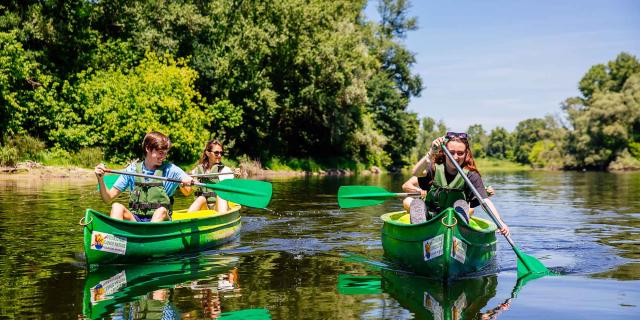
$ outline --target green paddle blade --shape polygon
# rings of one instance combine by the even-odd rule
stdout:
[[[200,184],[206,187],[215,190],[218,195],[223,199],[237,203],[245,206],[257,208],[266,208],[271,199],[272,193],[272,187],[271,183],[256,180],[234,179],[227,179],[215,184]]]
[[[340,186],[338,193],[338,203],[341,208],[351,208],[376,205],[383,203],[387,198],[396,196],[397,195],[379,187],[373,186]]]
[[[529,273],[524,276],[518,278],[515,286],[512,292],[511,296],[512,298],[516,298],[518,294],[522,289],[528,282],[545,276],[547,274],[541,273]]]
[[[121,175],[108,175],[108,174],[103,177],[107,190],[109,190],[111,189],[113,185],[120,176]],[[100,186],[99,183],[97,187],[99,191],[100,190]]]
[[[248,309],[233,311],[225,312],[221,313],[219,319],[228,320],[267,320],[271,319],[271,315],[267,309],[260,308],[258,309]]]
[[[372,294],[378,294],[382,293],[382,287],[381,280],[380,276],[360,276],[343,274],[339,274],[338,279],[338,293],[344,295]]]
[[[539,260],[522,252],[520,249],[514,246],[513,249],[516,254],[518,258],[517,269],[519,278],[531,273],[536,274],[544,274],[542,275],[552,274]]]

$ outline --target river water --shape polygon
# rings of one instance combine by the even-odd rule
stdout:
[[[548,172],[533,171],[513,173],[488,172],[484,174],[485,183],[497,190],[493,200],[511,229],[514,241],[522,251],[537,258],[561,276],[543,276],[518,287],[514,251],[500,235],[497,262],[500,270],[495,274],[455,282],[445,287],[434,281],[399,270],[384,259],[380,240],[381,214],[402,209],[400,201],[392,199],[382,205],[344,210],[338,209],[336,195],[340,185],[376,185],[397,193],[406,176],[382,175],[347,177],[312,177],[273,179],[274,194],[268,210],[242,209],[242,231],[239,239],[221,248],[201,253],[170,257],[143,264],[113,266],[88,271],[83,262],[82,228],[78,223],[87,207],[107,212],[109,207],[101,202],[94,181],[10,176],[0,176],[0,319],[26,318],[47,319],[109,318],[116,319],[198,319],[223,317],[229,319],[533,319],[639,318],[640,307],[640,173]],[[186,207],[191,199],[177,196],[176,207]]]

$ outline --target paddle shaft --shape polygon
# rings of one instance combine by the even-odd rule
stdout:
[[[189,176],[194,177],[210,177],[222,175],[232,175],[235,173],[231,172],[227,172],[225,173],[216,173],[198,174],[192,174]]]
[[[183,180],[169,178],[160,176],[150,175],[140,173],[130,172],[121,171],[117,170],[106,169],[103,171],[110,173],[114,173],[123,175],[127,175],[140,177],[154,179],[172,182],[179,183],[183,182],[181,181]],[[203,183],[195,182],[194,180],[193,184],[195,185],[202,186],[206,187],[207,185]]]
[[[500,220],[496,218],[490,207],[487,205],[485,201],[471,182],[467,176],[457,162],[453,157],[444,144],[441,145],[443,151],[454,165],[459,174],[461,175],[476,197],[479,201],[482,207],[492,219],[501,230],[504,226]],[[511,246],[515,248],[515,244],[509,235],[504,235],[507,240]]]

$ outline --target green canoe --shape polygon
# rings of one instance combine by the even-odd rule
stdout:
[[[227,213],[219,214],[212,210],[208,210],[191,213],[184,211],[176,211],[173,215],[174,220],[156,223],[143,223],[117,220],[91,209],[86,210],[85,215],[80,224],[84,226],[84,247],[87,265],[123,263],[137,261],[184,252],[197,251],[221,245],[230,241],[238,236],[241,228],[240,211],[241,206],[234,204]]]
[[[388,213],[381,216],[383,222],[382,233],[382,242],[384,251],[387,258],[404,266],[415,273],[432,278],[447,280],[458,278],[469,274],[483,271],[494,265],[496,250],[496,226],[493,222],[473,216],[469,224],[457,216],[453,208],[448,208],[430,220],[419,224],[410,224],[408,215],[405,211]]]

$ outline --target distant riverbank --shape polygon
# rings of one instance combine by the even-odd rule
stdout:
[[[32,161],[19,162],[14,166],[0,166],[0,175],[8,175],[15,176],[19,175],[50,178],[91,179],[95,179],[93,168],[84,168],[76,166],[66,165],[44,165],[40,163]],[[349,169],[334,168],[328,169],[319,169],[313,172],[301,170],[283,169],[273,170],[263,167],[256,162],[242,162],[235,164],[231,166],[240,168],[240,177],[281,177],[294,176],[317,175],[353,175],[357,173],[361,175],[378,174],[384,172],[380,169],[375,167],[357,171]],[[182,170],[189,171],[192,166],[181,166]],[[112,165],[108,167],[116,168],[125,166]]]

